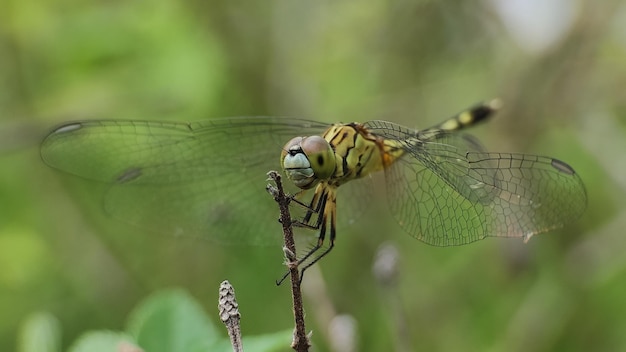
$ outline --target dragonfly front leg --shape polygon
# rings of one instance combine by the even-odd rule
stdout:
[[[316,230],[320,228],[322,220],[322,217],[319,215],[323,213],[325,203],[325,199],[327,192],[324,187],[318,185],[310,202],[306,204],[296,198],[300,193],[293,197],[292,200],[295,203],[306,209],[306,214],[302,218],[302,220],[292,220],[292,225],[294,226],[307,228]],[[311,218],[315,214],[319,214],[315,224],[310,224]]]

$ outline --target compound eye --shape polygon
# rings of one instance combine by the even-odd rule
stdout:
[[[314,172],[314,173],[318,179],[327,179],[331,177],[335,170],[336,164],[334,158],[334,153],[329,143],[323,138],[319,136],[311,136],[309,137],[305,137],[300,143],[302,150],[307,157]]]
[[[281,160],[285,158],[285,157],[288,153],[292,154],[296,151],[301,149],[300,145],[304,137],[294,137],[285,144],[282,150],[281,156]]]

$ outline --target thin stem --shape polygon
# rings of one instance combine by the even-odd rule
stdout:
[[[290,276],[295,326],[294,336],[291,346],[295,351],[302,352],[308,351],[310,346],[309,338],[306,334],[303,305],[298,266],[298,262],[296,256],[296,250],[289,207],[290,199],[284,192],[280,175],[275,171],[271,171],[267,174],[276,186],[268,185],[267,191],[272,195],[279,206],[280,212],[280,221],[283,227],[284,249],[286,260],[286,264],[289,270]]]

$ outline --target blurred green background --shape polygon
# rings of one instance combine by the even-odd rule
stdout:
[[[493,121],[473,131],[490,150],[546,154],[566,161],[578,171],[586,185],[590,204],[583,217],[563,230],[538,236],[524,246],[521,240],[490,239],[463,247],[435,249],[404,234],[386,214],[341,231],[335,251],[305,278],[307,321],[317,351],[347,350],[336,346],[337,336],[351,336],[341,326],[355,324],[355,350],[508,351],[626,351],[626,155],[626,4],[619,0],[483,1],[147,1],[5,0],[0,3],[0,351],[16,350],[19,325],[32,313],[46,310],[60,320],[65,348],[83,332],[93,329],[122,330],[127,314],[137,302],[159,288],[181,286],[188,290],[217,322],[216,300],[219,283],[226,278],[234,285],[243,316],[243,335],[259,335],[292,327],[289,287],[273,285],[283,270],[281,248],[222,248],[203,242],[143,235],[106,217],[96,201],[89,202],[89,188],[45,167],[39,158],[37,144],[48,128],[62,121],[81,118],[122,118],[189,121],[224,116],[259,115],[295,116],[328,122],[384,119],[417,128],[429,126],[479,101],[500,96],[506,107]],[[396,281],[380,282],[371,271],[381,243],[397,246],[399,259]]]

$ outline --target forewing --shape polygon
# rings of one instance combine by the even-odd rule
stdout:
[[[280,156],[282,145],[295,136],[321,133],[328,125],[309,121],[264,117],[248,117],[221,119],[192,123],[128,121],[86,121],[71,123],[57,128],[44,141],[41,148],[42,159],[50,166],[75,175],[108,184],[104,197],[104,209],[113,216],[146,229],[169,235],[200,237],[227,243],[264,244],[275,243],[281,241],[280,228],[276,221],[278,214],[277,207],[265,190],[268,170],[280,170]]]

